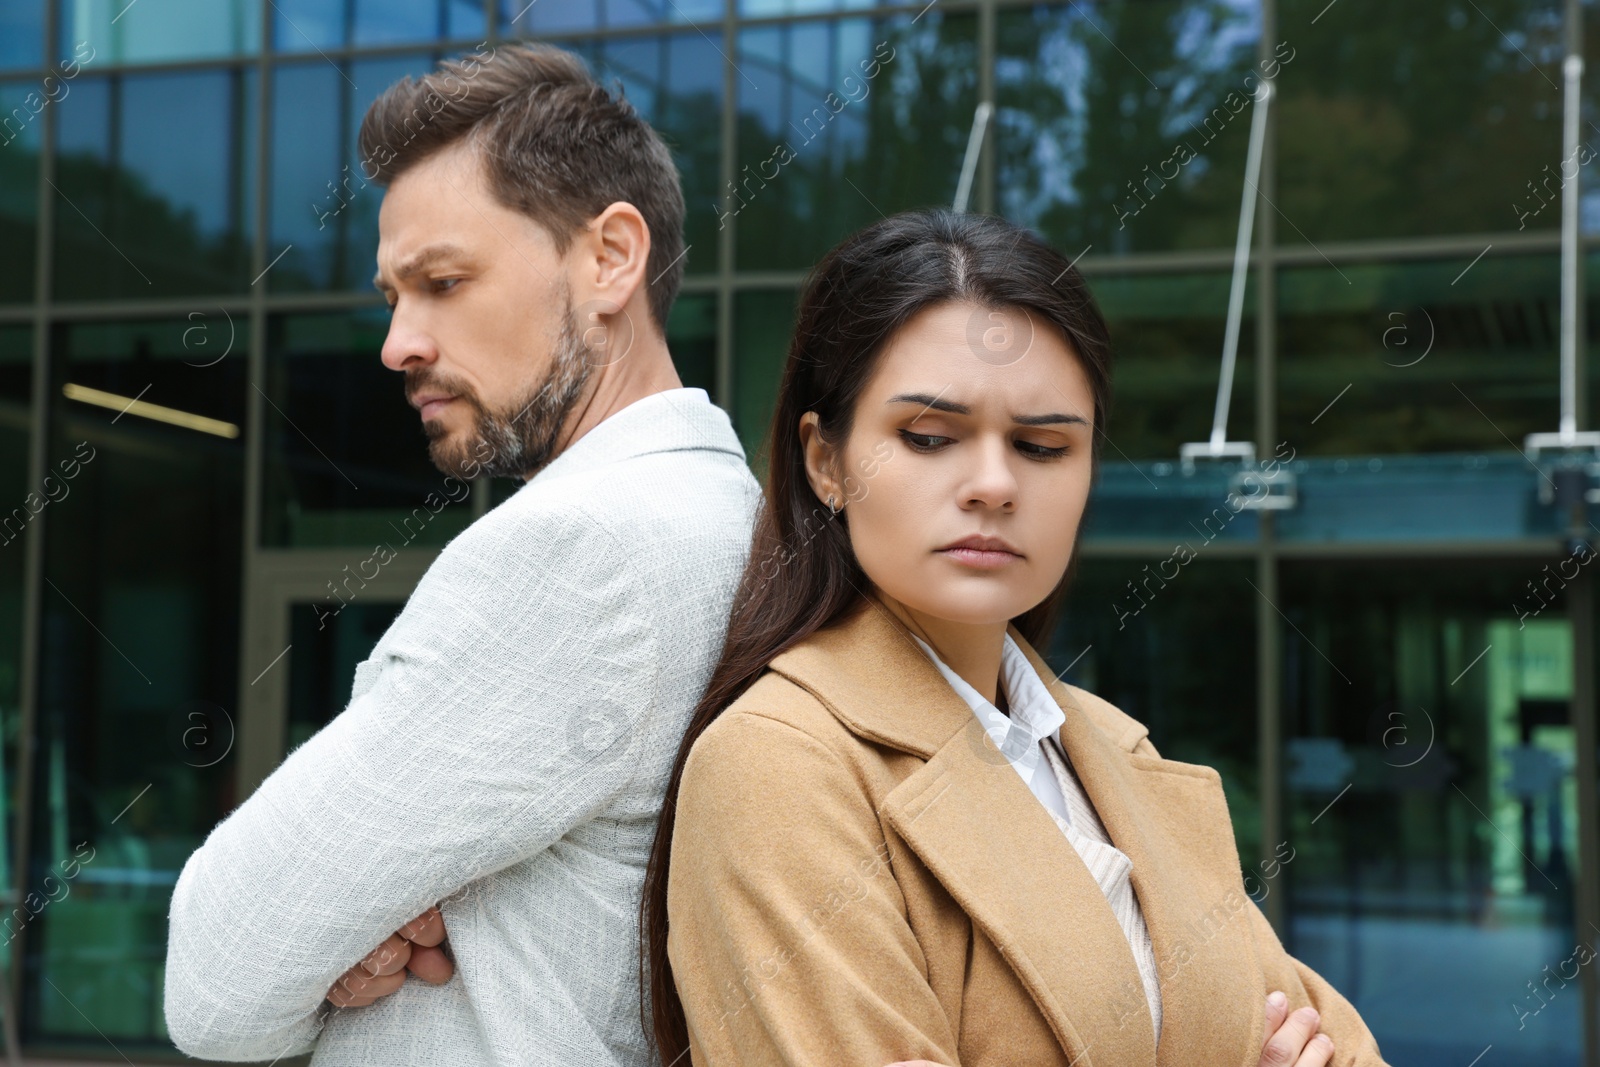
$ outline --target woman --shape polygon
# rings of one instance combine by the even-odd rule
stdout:
[[[1162,759],[1141,725],[1091,694],[1058,681],[1036,652],[1065,589],[1107,412],[1109,353],[1105,326],[1076,270],[1027,232],[992,217],[917,211],[889,218],[850,237],[821,261],[806,286],[777,404],[767,493],[720,661],[680,748],[645,886],[640,928],[654,1035],[664,1064],[728,1067],[772,1064],[867,1067],[914,1056],[942,1064],[1371,1067],[1385,1062],[1356,1010],[1325,981],[1289,956],[1245,891],[1219,776],[1213,769]]]

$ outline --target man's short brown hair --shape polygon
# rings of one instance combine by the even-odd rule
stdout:
[[[526,214],[550,232],[558,251],[565,254],[578,231],[613,202],[626,201],[641,211],[652,241],[646,268],[650,314],[662,333],[682,280],[684,202],[678,172],[662,139],[619,92],[614,95],[598,84],[578,56],[546,44],[521,44],[445,61],[421,78],[405,77],[380,94],[367,111],[358,134],[364,177],[383,188],[409,168],[471,134],[483,160],[492,194],[504,207]]]

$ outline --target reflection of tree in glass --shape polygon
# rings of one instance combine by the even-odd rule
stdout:
[[[1034,227],[1074,253],[1093,243],[1097,254],[1224,246],[1232,243],[1248,133],[1249,106],[1207,126],[1205,119],[1233,93],[1251,91],[1256,37],[1254,5],[1227,0],[1183,4],[1164,0],[1146,3],[1084,3],[1017,10],[1000,16],[996,59],[998,207],[1008,217]],[[1195,156],[1187,164],[1167,163],[1182,144]]]
[[[1343,0],[1313,27],[1308,24],[1322,4],[1307,0],[1285,0],[1280,15],[1282,33],[1302,45],[1284,86],[1278,125],[1278,203],[1298,228],[1279,224],[1284,243],[1447,233],[1515,232],[1519,223],[1512,203],[1531,199],[1526,183],[1539,177],[1545,163],[1557,168],[1561,159],[1561,5],[1554,0],[1477,0],[1471,5],[1396,4],[1386,0]],[[1559,225],[1559,208],[1528,219],[1528,230]]]
[[[976,23],[970,16],[947,17],[935,9],[913,24],[906,18],[769,28],[749,32],[742,38],[739,65],[761,89],[741,96],[739,116],[739,194],[744,204],[737,217],[740,268],[805,268],[846,234],[887,214],[919,206],[950,205],[977,101]],[[785,143],[793,156],[775,172],[774,148]],[[884,56],[873,78],[864,77],[862,64]]]
[[[67,298],[139,295],[153,296],[240,291],[248,286],[250,240],[236,227],[215,234],[203,231],[192,207],[176,207],[152,190],[141,174],[109,165],[92,155],[73,153],[59,156],[55,183],[76,209],[63,204],[56,210],[56,295]],[[244,206],[237,204],[232,217],[241,219]],[[137,271],[122,256],[127,255],[137,266]]]

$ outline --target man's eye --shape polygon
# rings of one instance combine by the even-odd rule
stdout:
[[[435,292],[448,291],[456,285],[461,279],[457,278],[446,278],[444,279],[437,279],[432,282],[432,287]]]

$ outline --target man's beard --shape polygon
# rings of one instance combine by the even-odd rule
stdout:
[[[555,346],[551,366],[543,381],[503,410],[491,411],[474,396],[460,395],[456,399],[474,408],[473,429],[467,442],[459,444],[437,419],[424,423],[431,461],[442,473],[460,478],[480,476],[530,478],[554,459],[557,439],[593,372],[588,351],[575,329],[571,296],[566,297],[562,329]]]

